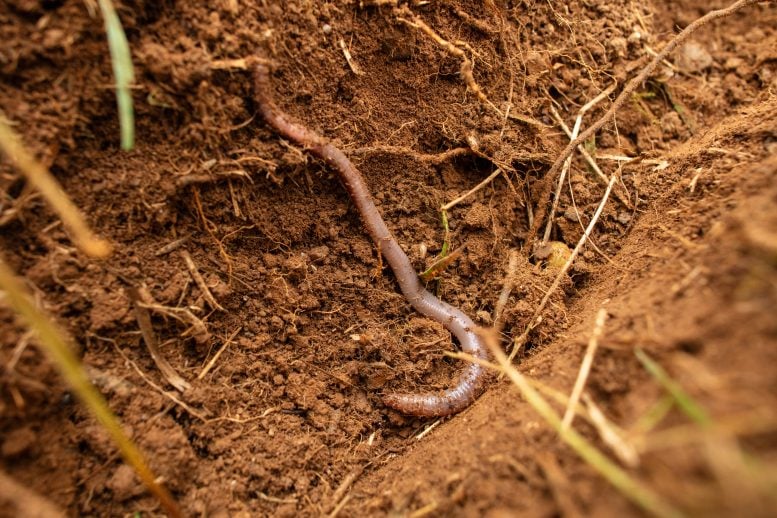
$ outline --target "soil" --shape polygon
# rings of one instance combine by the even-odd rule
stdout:
[[[0,165],[2,254],[35,293],[37,302],[69,332],[92,379],[188,516],[310,516],[337,512],[341,516],[481,516],[632,515],[642,513],[563,443],[506,379],[491,381],[485,394],[463,413],[440,421],[403,416],[382,406],[382,393],[448,388],[462,365],[442,353],[455,347],[444,327],[413,312],[371,243],[334,172],[277,137],[255,112],[250,73],[239,59],[271,59],[276,100],[290,115],[340,145],[364,175],[386,221],[420,273],[433,263],[446,239],[438,208],[477,185],[499,165],[505,173],[448,212],[451,246],[464,252],[429,285],[438,295],[490,327],[512,249],[522,258],[502,321],[505,348],[522,332],[558,271],[536,256],[530,218],[551,201],[539,198],[546,172],[568,140],[550,113],[553,106],[571,127],[580,108],[617,81],[616,91],[584,116],[584,127],[603,113],[623,86],[674,33],[711,9],[729,5],[723,0],[411,2],[400,16],[384,1],[321,1],[115,2],[134,57],[137,147],[120,151],[111,62],[96,2],[27,0],[0,4],[0,110],[50,169],[99,233],[116,245],[109,261],[91,260],[77,250],[56,217],[4,158]],[[586,391],[605,416],[635,437],[666,393],[634,356],[636,347],[648,352],[719,424],[733,430],[727,437],[768,473],[777,461],[777,103],[777,8],[762,3],[702,29],[646,82],[590,146],[606,176],[620,170],[621,177],[588,243],[516,359],[521,373],[569,394],[600,308],[608,315]],[[160,515],[161,509],[118,456],[106,433],[72,396],[62,379],[9,308],[0,310],[0,467],[15,480],[73,515]],[[693,431],[679,441],[657,439],[691,422],[675,405],[650,434],[657,438],[629,472],[683,511],[696,515],[770,515],[777,502],[743,481],[739,464]],[[553,219],[552,238],[573,249],[603,195],[604,186],[577,155]],[[152,316],[164,357],[192,387],[180,393],[166,382],[143,343],[128,289],[143,287],[158,304],[188,308],[206,323],[207,332],[187,333],[188,326],[160,314]],[[407,22],[414,14],[474,58],[474,78],[493,105],[518,117],[502,117],[475,96],[459,75],[460,61]],[[223,310],[213,309],[191,277],[181,254],[187,250]],[[573,426],[609,455],[613,454],[593,426],[578,418]],[[25,515],[24,504],[5,493],[1,515]],[[441,152],[469,146],[479,150],[435,160]],[[204,377],[197,377],[219,350],[224,349]]]

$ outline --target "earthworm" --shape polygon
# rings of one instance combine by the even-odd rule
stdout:
[[[363,177],[342,151],[314,132],[303,126],[294,122],[275,104],[271,91],[270,71],[267,65],[259,62],[254,68],[255,96],[259,110],[267,123],[279,134],[321,159],[335,170],[357,209],[370,236],[394,272],[403,295],[418,312],[439,322],[457,338],[463,351],[481,359],[488,359],[487,347],[472,320],[459,309],[438,299],[423,287],[409,259],[392,235],[375,205]],[[438,394],[388,394],[383,396],[384,405],[406,414],[433,417],[450,415],[461,411],[470,405],[484,389],[485,370],[480,364],[470,363],[462,373],[456,386]]]

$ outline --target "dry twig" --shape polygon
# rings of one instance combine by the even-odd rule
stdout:
[[[448,53],[461,60],[460,73],[468,87],[478,98],[483,104],[489,107],[497,113],[500,117],[504,116],[503,112],[495,105],[491,102],[474,79],[473,70],[473,63],[464,50],[457,45],[450,42],[439,35],[427,24],[419,17],[410,11],[407,7],[395,9],[397,20],[423,32]],[[404,18],[401,16],[409,16],[411,19]]]
[[[155,383],[140,369],[136,363],[129,358],[126,354],[115,342],[113,345],[126,362],[130,364],[139,376],[150,386],[160,394],[168,399],[188,412],[188,413],[204,422],[207,422],[207,417],[176,397],[173,393],[166,391],[161,387]]]
[[[448,203],[441,208],[442,211],[446,211],[449,210],[483,188],[491,182],[496,177],[503,172],[500,168],[497,168],[492,174],[467,192]]]
[[[151,322],[150,314],[145,303],[144,291],[142,288],[130,287],[128,293],[133,303],[136,319],[140,328],[143,339],[153,360],[165,379],[175,388],[179,391],[182,392],[191,387],[190,384],[178,374],[161,353],[159,349],[159,344]]]
[[[493,327],[497,335],[501,332],[504,323],[502,319],[505,307],[508,301],[515,282],[515,276],[517,272],[518,264],[520,257],[518,249],[512,249],[509,254],[508,264],[503,286],[502,290],[495,306],[493,317]]]
[[[220,356],[224,351],[232,342],[235,337],[242,329],[242,327],[238,327],[230,336],[224,343],[221,348],[217,351],[213,357],[203,369],[197,377],[198,380],[202,380],[213,367]]]
[[[192,277],[202,293],[203,297],[213,309],[223,311],[224,309],[215,299],[193,260],[187,250],[183,250],[181,254]]]

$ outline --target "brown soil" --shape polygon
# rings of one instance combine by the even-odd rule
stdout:
[[[451,242],[466,251],[431,287],[442,297],[489,326],[511,249],[521,249],[522,262],[505,315],[505,346],[521,333],[556,273],[531,258],[529,211],[549,202],[537,197],[545,173],[566,141],[548,110],[553,104],[571,125],[579,108],[617,80],[620,88],[677,30],[724,1],[573,0],[569,2],[427,2],[409,7],[444,38],[467,42],[475,56],[475,78],[494,105],[548,127],[502,119],[476,99],[459,76],[459,61],[376,2],[240,2],[136,2],[118,6],[136,64],[137,149],[120,151],[110,60],[99,15],[90,16],[86,1],[26,1],[0,3],[0,109],[116,250],[109,261],[89,260],[78,251],[41,198],[28,199],[0,231],[3,254],[78,344],[91,377],[189,516],[310,515],[339,511],[340,516],[389,515],[526,516],[635,514],[639,511],[567,448],[506,380],[495,381],[471,408],[416,439],[434,421],[405,417],[382,406],[380,395],[391,390],[435,390],[450,385],[461,365],[442,354],[452,348],[447,330],[413,312],[378,257],[342,187],[329,169],[277,138],[256,115],[249,73],[224,61],[257,56],[273,60],[275,97],[283,109],[341,146],[363,172],[388,224],[420,272],[430,265],[444,241],[438,207],[473,187],[494,169],[490,161],[467,154],[437,163],[423,157],[477,142],[479,150],[513,170],[450,211]],[[569,394],[598,310],[605,303],[609,316],[586,390],[608,418],[629,431],[664,395],[632,352],[642,346],[720,423],[759,409],[762,423],[742,430],[741,448],[770,467],[777,458],[777,317],[777,158],[777,9],[762,4],[704,29],[645,84],[595,142],[597,154],[640,157],[624,166],[616,194],[636,207],[611,199],[587,248],[530,336],[518,368],[529,376]],[[106,434],[75,400],[37,347],[18,347],[30,338],[8,309],[0,312],[0,465],[12,478],[75,515],[160,514],[157,503],[123,465]],[[734,467],[696,442],[650,450],[631,473],[691,514],[769,514],[776,502],[759,498]],[[160,316],[153,319],[167,360],[193,386],[175,403],[157,388],[171,392],[142,342],[126,289],[144,285],[159,304],[189,307],[206,320],[209,336],[183,337],[185,326]],[[574,158],[570,180],[555,218],[553,238],[573,247],[587,224],[604,190],[583,160]],[[6,160],[0,164],[3,212],[26,195],[23,181]],[[212,311],[191,279],[179,252],[188,250],[225,311]],[[234,338],[203,380],[196,375],[234,332]],[[679,410],[672,409],[659,430],[689,423]],[[593,427],[579,420],[574,426],[609,453]],[[338,42],[343,39],[361,75],[351,71]],[[165,244],[188,236],[180,249],[159,255]],[[585,117],[588,124],[607,109],[607,100]],[[618,163],[602,159],[606,175],[615,171]]]

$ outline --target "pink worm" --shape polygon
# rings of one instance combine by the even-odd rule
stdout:
[[[393,237],[378,211],[362,176],[342,151],[317,134],[301,125],[290,121],[285,113],[275,105],[271,93],[270,74],[267,66],[261,63],[256,65],[254,73],[256,99],[263,117],[276,132],[323,160],[335,169],[357,208],[372,239],[394,272],[404,296],[417,311],[441,323],[456,336],[463,351],[479,358],[488,359],[487,349],[472,320],[460,310],[438,299],[423,287],[407,256]],[[383,397],[384,404],[406,414],[421,416],[445,416],[460,412],[471,404],[484,389],[484,367],[471,362],[461,375],[457,385],[441,394],[388,394]]]

